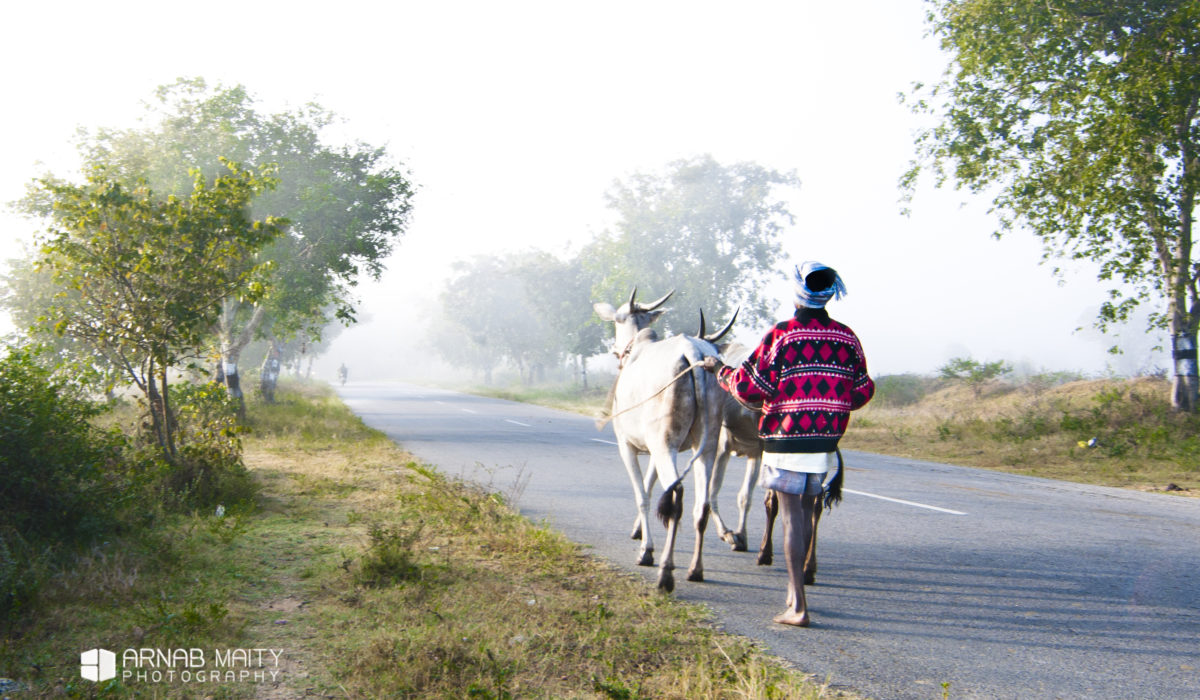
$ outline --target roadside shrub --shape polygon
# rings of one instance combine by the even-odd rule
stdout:
[[[0,529],[12,529],[25,538],[54,540],[73,539],[109,527],[124,484],[118,467],[123,443],[118,433],[98,431],[89,421],[104,410],[100,406],[81,397],[79,389],[40,366],[29,352],[13,350],[0,359],[0,475]]]
[[[241,435],[246,431],[238,422],[238,402],[221,386],[209,383],[196,384],[186,383],[172,387],[172,400],[177,412],[178,426],[177,433],[178,455],[164,470],[165,484],[168,490],[168,499],[185,508],[207,508],[217,505],[245,504],[253,500],[256,491],[253,481],[243,463]]]
[[[1115,387],[1101,392],[1094,397],[1094,406],[1085,411],[1065,412],[1060,421],[1060,428],[1089,448],[1098,449],[1112,457],[1140,456],[1149,458],[1187,460],[1194,466],[1195,455],[1200,454],[1200,415],[1176,412],[1171,408],[1168,397],[1158,392],[1146,392]]]
[[[82,398],[79,387],[53,375],[29,351],[8,350],[0,360],[0,619],[22,614],[36,599],[40,584],[55,557],[67,546],[94,539],[116,528],[119,513],[127,498],[127,479],[119,466],[124,441],[118,431],[99,431],[89,422],[104,409]]]
[[[902,407],[916,404],[940,385],[939,380],[914,374],[883,375],[875,379],[876,394],[872,402],[890,407]]]
[[[1047,390],[1051,388],[1072,382],[1084,380],[1085,376],[1083,373],[1075,371],[1044,371],[1027,377],[1026,382],[1030,387],[1039,392]]]
[[[995,420],[991,438],[1001,441],[1014,441],[1018,443],[1048,437],[1058,432],[1060,427],[1050,414],[1039,410],[1035,407],[1029,407],[1016,417],[1001,417]]]
[[[14,529],[0,529],[0,620],[20,615],[36,598],[41,583],[45,554],[39,554]]]
[[[421,534],[421,526],[408,531],[399,525],[392,526],[375,524],[368,530],[371,542],[361,561],[360,567],[355,576],[356,583],[370,587],[381,587],[419,578],[423,572],[414,548]]]

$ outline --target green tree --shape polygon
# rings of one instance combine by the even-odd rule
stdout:
[[[8,311],[15,330],[9,341],[14,346],[38,346],[39,352],[30,356],[35,361],[50,369],[68,366],[72,380],[109,393],[121,380],[122,373],[101,356],[95,354],[87,343],[65,335],[60,335],[44,322],[49,309],[54,306],[69,306],[79,303],[80,296],[78,292],[61,288],[55,281],[52,270],[38,265],[35,254],[29,251],[25,257],[10,260],[8,273],[0,277],[0,307]]]
[[[217,329],[221,368],[232,393],[240,398],[238,371],[241,352],[256,335],[264,332],[282,341],[320,331],[332,315],[348,323],[354,319],[352,289],[363,276],[378,278],[384,268],[384,261],[407,226],[414,189],[407,175],[391,162],[385,149],[358,142],[347,145],[330,145],[322,135],[337,117],[317,104],[275,113],[264,113],[244,86],[210,86],[201,79],[182,79],[158,90],[143,119],[144,127],[124,130],[99,130],[83,139],[80,147],[86,161],[115,169],[129,179],[145,178],[163,192],[178,192],[188,186],[185,174],[195,167],[208,174],[218,170],[222,157],[256,165],[275,163],[279,186],[255,199],[256,214],[286,217],[290,223],[288,234],[275,240],[262,256],[273,264],[263,294],[253,299],[232,295],[222,300]]]
[[[272,217],[252,221],[247,212],[253,198],[276,183],[268,166],[253,171],[227,162],[225,173],[208,181],[196,170],[189,195],[160,197],[143,182],[129,186],[111,178],[101,169],[94,169],[83,186],[47,179],[38,181],[35,199],[47,203],[47,230],[41,241],[38,264],[51,272],[60,291],[45,320],[57,332],[87,345],[111,366],[117,367],[143,392],[149,408],[154,436],[164,454],[176,457],[175,424],[168,388],[168,370],[200,352],[216,319],[220,300],[234,296],[252,300],[265,292],[262,276],[270,267],[260,256],[261,249],[281,233],[286,222]]]
[[[561,339],[541,306],[541,298],[531,283],[536,277],[535,270],[545,269],[535,261],[537,254],[524,255],[514,254],[502,257],[480,256],[453,264],[455,275],[446,285],[441,295],[441,319],[433,330],[435,347],[451,362],[463,363],[482,371],[486,381],[490,383],[493,369],[506,360],[517,368],[524,381],[531,382],[544,366],[557,362],[563,353]]]
[[[1004,361],[979,362],[969,358],[960,357],[952,359],[939,368],[939,375],[944,378],[959,380],[965,382],[972,390],[976,397],[980,396],[984,385],[993,380],[1012,372],[1012,367]]]
[[[707,155],[671,163],[662,174],[638,173],[615,183],[607,194],[607,205],[618,217],[613,228],[601,236],[581,254],[599,279],[593,290],[594,299],[625,299],[636,285],[648,299],[676,289],[673,304],[684,316],[675,315],[673,325],[691,332],[699,322],[698,310],[702,308],[709,319],[717,322],[730,317],[738,305],[743,309],[740,318],[755,326],[772,321],[777,300],[764,295],[764,282],[778,276],[782,253],[778,236],[794,220],[784,201],[777,197],[777,190],[800,186],[794,174],[779,173],[751,162],[724,165]]]
[[[1193,252],[1193,224],[1200,167],[1200,3],[1189,1],[1109,2],[1097,0],[930,0],[929,25],[953,61],[941,82],[929,89],[917,85],[915,110],[935,114],[934,125],[917,135],[917,161],[902,181],[910,196],[923,167],[932,167],[939,186],[952,177],[957,186],[990,195],[1000,219],[997,236],[1023,226],[1043,240],[1046,258],[1088,259],[1100,264],[1099,279],[1114,282],[1097,321],[1101,328],[1126,319],[1144,301],[1166,301],[1154,322],[1171,332],[1176,363],[1172,405],[1185,410],[1197,409],[1196,335],[1200,317],[1199,268]]]
[[[554,354],[548,361],[556,361],[560,355],[574,356],[582,387],[587,389],[586,358],[603,350],[603,340],[608,326],[596,317],[592,308],[592,291],[594,277],[580,256],[564,261],[547,252],[533,251],[515,257],[512,261],[515,274],[521,279],[526,297],[531,303],[531,312],[543,318],[546,348]]]

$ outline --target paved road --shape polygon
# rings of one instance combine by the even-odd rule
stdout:
[[[941,699],[946,682],[952,698],[1200,698],[1200,500],[1080,485],[862,453],[847,453],[846,499],[821,523],[818,583],[807,590],[814,627],[803,630],[772,624],[771,617],[782,608],[785,584],[782,555],[772,567],[755,567],[753,554],[734,553],[709,530],[705,552],[706,583],[689,583],[682,577],[693,541],[686,526],[677,550],[677,597],[711,606],[725,630],[759,639],[774,653],[829,682],[880,699]],[[657,570],[633,566],[637,544],[626,538],[635,513],[632,492],[608,430],[597,432],[592,419],[549,409],[407,385],[350,384],[339,390],[350,407],[421,459],[514,497],[521,511],[536,521],[546,521],[595,552],[652,580]],[[735,461],[719,503],[723,516],[733,516],[742,460]],[[761,536],[763,516],[756,507],[750,524],[752,540]],[[686,511],[692,508],[689,478]]]

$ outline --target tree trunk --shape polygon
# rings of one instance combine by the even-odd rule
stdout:
[[[159,391],[153,362],[151,362],[145,374],[145,382],[144,391],[147,399],[152,431],[156,442],[164,455],[168,453],[165,431],[165,427],[162,423],[162,399]]]
[[[266,317],[265,307],[256,306],[245,326],[239,331],[235,328],[237,313],[241,304],[232,300],[226,300],[223,305],[220,323],[221,339],[221,368],[224,374],[224,382],[230,395],[238,401],[238,419],[245,419],[245,404],[244,395],[240,387],[238,364],[241,352],[251,339]]]
[[[1195,328],[1177,332],[1172,337],[1172,346],[1175,369],[1173,381],[1172,406],[1179,411],[1195,412],[1200,404],[1200,378],[1198,378],[1197,351],[1197,333]]]
[[[269,350],[264,360],[260,373],[260,389],[266,402],[273,403],[278,377],[281,371],[280,362],[280,352],[277,339],[272,338]]]
[[[176,427],[170,403],[168,380],[168,367],[163,365],[161,369],[161,381],[162,395],[161,400],[163,417],[162,421],[164,428],[166,441],[168,452],[173,460],[177,457],[177,452],[175,440],[175,429]]]
[[[579,373],[581,378],[582,390],[586,392],[588,389],[588,379],[586,363],[586,359],[583,354],[578,355],[579,365]]]
[[[163,455],[172,460],[176,459],[177,453],[174,438],[174,422],[171,412],[167,394],[169,390],[165,367],[161,372],[161,376],[155,376],[158,374],[156,364],[151,360],[146,375],[146,382],[144,390],[148,401],[151,421],[151,428],[154,433],[156,441]]]

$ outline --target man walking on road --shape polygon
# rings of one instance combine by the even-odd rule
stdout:
[[[758,430],[764,444],[760,485],[777,493],[783,523],[785,556],[789,577],[786,610],[774,618],[774,622],[807,628],[810,622],[804,593],[805,565],[809,558],[824,479],[830,467],[837,465],[837,445],[848,424],[850,411],[863,407],[874,395],[874,384],[867,372],[865,356],[858,338],[850,328],[832,319],[824,308],[828,301],[846,294],[845,284],[834,269],[811,260],[795,268],[795,316],[775,325],[743,364],[736,368],[723,365],[716,357],[706,358],[703,368],[716,373],[720,385],[742,403],[763,411]]]

